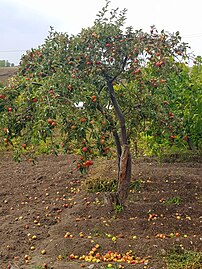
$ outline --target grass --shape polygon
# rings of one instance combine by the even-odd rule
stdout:
[[[166,258],[167,268],[168,269],[201,269],[202,267],[202,252],[197,252],[189,250],[184,250],[184,249],[180,247],[176,247],[170,252]]]
[[[182,201],[182,199],[178,196],[170,198],[166,200],[165,199],[165,204],[170,205],[174,205],[172,204],[179,205],[180,205]]]
[[[134,190],[139,191],[141,190],[143,182],[141,179],[136,179],[138,180],[134,180],[130,182],[130,189]]]
[[[118,184],[117,179],[109,179],[111,178],[104,179],[100,177],[101,178],[89,178],[85,180],[84,185],[85,189],[89,192],[115,192],[117,189]],[[140,191],[142,187],[142,180],[135,180],[130,182],[130,189],[133,190]]]
[[[115,192],[117,188],[117,180],[115,179],[109,179],[95,178],[91,178],[86,180],[85,179],[84,185],[85,189],[89,192]]]
[[[179,149],[177,148],[176,150],[172,149],[168,152],[163,154],[159,157],[160,162],[176,163],[183,162],[200,162],[200,161],[202,157],[202,151],[200,150],[187,150]]]
[[[114,205],[114,210],[117,214],[122,212],[124,208],[123,207],[122,205]]]

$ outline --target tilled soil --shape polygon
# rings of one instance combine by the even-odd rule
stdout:
[[[133,165],[133,176],[132,181],[137,181],[130,193],[127,206],[123,212],[118,208],[113,212],[105,202],[106,195],[102,193],[87,193],[83,185],[84,179],[90,177],[95,181],[97,176],[108,179],[116,177],[116,162],[109,160],[105,161],[101,160],[93,167],[88,176],[81,176],[75,168],[75,156],[71,155],[51,156],[40,157],[39,161],[35,166],[27,162],[15,163],[7,153],[0,157],[0,268],[26,268],[30,269],[51,268],[57,269],[98,268],[106,268],[108,264],[113,262],[103,261],[99,263],[82,261],[78,259],[70,259],[71,254],[80,256],[88,254],[94,245],[99,244],[98,252],[103,255],[110,251],[123,254],[129,251],[133,252],[134,257],[138,258],[139,264],[130,264],[123,261],[117,264],[127,268],[144,268],[155,269],[166,268],[165,255],[175,247],[198,251],[202,251],[202,237],[200,228],[202,222],[201,209],[202,197],[201,192],[202,164],[197,162],[181,163],[158,163],[154,161],[136,161]]]

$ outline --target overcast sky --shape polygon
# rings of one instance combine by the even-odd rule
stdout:
[[[27,50],[34,48],[43,43],[52,25],[56,31],[66,32],[69,34],[76,34],[80,32],[81,28],[87,27],[92,25],[97,13],[105,4],[105,0],[14,0],[0,0],[0,59],[4,59],[16,65],[18,64],[21,56]],[[127,19],[127,26],[131,25],[136,29],[142,29],[148,31],[151,25],[156,25],[158,30],[164,29],[170,32],[174,32],[179,31],[182,37],[184,42],[188,42],[193,52],[197,55],[202,55],[202,0],[137,0],[111,0],[111,5],[113,8],[118,7],[121,9],[128,8]]]

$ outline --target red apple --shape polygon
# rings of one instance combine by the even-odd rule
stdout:
[[[88,150],[88,148],[87,147],[83,147],[82,150],[83,152],[87,152]]]

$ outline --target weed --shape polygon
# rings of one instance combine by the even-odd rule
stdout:
[[[117,213],[121,213],[123,210],[123,206],[121,205],[114,204],[114,211]]]
[[[140,179],[132,181],[130,183],[130,189],[136,190],[139,191],[141,190],[143,181]]]
[[[198,252],[187,250],[182,249],[184,248],[179,247],[174,249],[168,254],[167,258],[166,256],[167,269],[198,269],[202,268],[202,252]]]
[[[109,178],[103,179],[100,177],[98,178],[91,178],[86,179],[84,183],[83,182],[85,189],[89,192],[115,192],[117,189],[117,180],[115,179],[111,179]],[[141,179],[137,180],[131,181],[130,185],[130,189],[139,191],[142,187],[142,185],[143,181]]]
[[[97,228],[93,228],[91,231],[90,235],[93,237],[99,237],[104,238],[105,236],[105,232],[99,227],[95,227]]]
[[[95,178],[91,178],[86,180],[85,179],[84,185],[85,189],[89,192],[115,192],[117,188],[117,180],[115,179],[109,179]]]
[[[182,199],[178,196],[170,198],[166,200],[165,199],[165,204],[169,205],[173,205],[173,204],[177,205],[181,205],[180,204],[182,201]]]

